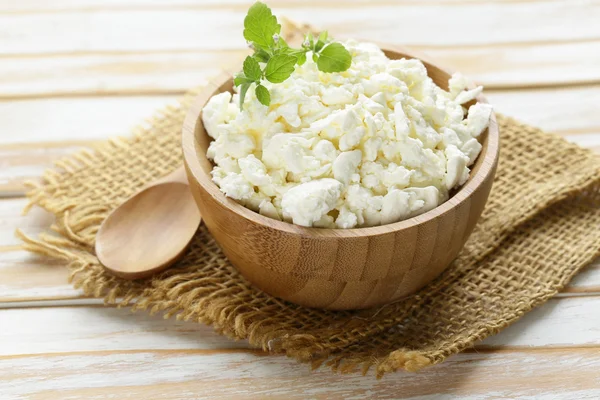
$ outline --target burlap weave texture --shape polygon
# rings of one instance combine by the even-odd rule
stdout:
[[[56,169],[47,172],[42,183],[32,185],[28,195],[32,205],[41,206],[56,215],[55,232],[33,239],[21,235],[28,249],[68,261],[72,283],[89,295],[104,298],[106,302],[213,325],[219,332],[274,352],[280,352],[317,366],[325,361],[336,370],[351,371],[360,366],[365,373],[372,365],[378,375],[401,368],[412,371],[435,364],[505,327],[558,292],[574,274],[600,254],[600,158],[562,139],[502,116],[498,120],[501,136],[500,164],[489,201],[475,230],[459,257],[443,275],[418,293],[396,303],[370,310],[338,312],[308,309],[270,297],[247,283],[228,262],[204,226],[200,228],[186,257],[174,267],[148,280],[132,282],[116,278],[105,272],[94,255],[94,242],[97,229],[108,213],[139,188],[181,166],[180,131],[185,112],[199,88],[187,94],[180,105],[165,109],[128,138],[116,139],[58,162]]]

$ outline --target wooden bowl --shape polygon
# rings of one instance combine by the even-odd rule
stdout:
[[[339,310],[367,308],[394,301],[417,291],[444,271],[461,250],[480,216],[490,192],[499,154],[499,133],[494,114],[487,131],[481,137],[483,148],[471,172],[469,180],[444,203],[424,214],[399,222],[381,226],[350,229],[330,229],[308,228],[268,218],[246,208],[223,194],[211,179],[210,172],[213,166],[205,155],[211,138],[205,132],[200,116],[202,108],[213,94],[233,89],[231,75],[224,73],[212,82],[211,86],[199,95],[189,112],[183,125],[183,152],[190,185],[205,224],[233,265],[252,283],[269,294],[304,306]],[[389,58],[420,58],[426,66],[430,77],[441,87],[447,89],[450,72],[421,56],[415,57],[414,52],[396,46],[380,45]],[[476,100],[486,102],[481,96]]]

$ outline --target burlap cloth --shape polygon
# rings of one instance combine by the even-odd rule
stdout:
[[[501,136],[501,157],[493,189],[480,221],[459,257],[443,275],[418,293],[395,303],[375,309],[351,312],[337,312],[304,308],[269,296],[250,285],[229,263],[205,227],[201,226],[186,256],[175,267],[147,280],[132,282],[117,278],[105,272],[94,254],[95,233],[106,215],[126,198],[147,183],[181,166],[180,131],[187,107],[198,90],[193,90],[185,96],[180,105],[163,110],[130,137],[112,140],[58,162],[56,169],[46,172],[42,184],[31,184],[30,201],[57,215],[53,231],[35,240],[20,234],[29,250],[66,260],[74,286],[88,295],[105,298],[105,302],[212,325],[217,331],[236,339],[248,339],[251,345],[309,362],[315,367],[325,362],[336,370],[346,372],[361,368],[364,374],[373,365],[378,376],[402,368],[411,372],[441,362],[446,358],[501,330],[561,290],[581,268],[592,261],[600,253],[600,159],[590,152],[555,136],[499,115],[498,120]]]

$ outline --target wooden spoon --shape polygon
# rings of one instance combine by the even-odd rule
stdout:
[[[96,237],[96,255],[105,268],[117,276],[127,279],[139,279],[146,278],[169,267],[183,255],[201,222],[201,216],[189,188],[185,170],[183,166],[169,175],[146,187],[128,199],[111,213],[101,225]]]

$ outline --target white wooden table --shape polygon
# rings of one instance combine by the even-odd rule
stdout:
[[[66,283],[67,272],[61,264],[23,252],[13,234],[17,226],[32,236],[48,227],[53,218],[38,208],[25,218],[19,215],[25,203],[22,181],[36,177],[57,158],[115,134],[124,134],[153,110],[175,100],[183,91],[213,75],[223,60],[237,58],[244,45],[240,28],[249,2],[241,0],[0,0],[0,399],[261,398],[268,395],[280,398],[425,398],[441,394],[451,398],[600,398],[600,261],[585,269],[564,292],[508,329],[470,350],[419,374],[395,373],[377,382],[371,377],[332,375],[328,370],[314,371],[281,356],[269,356],[214,334],[210,328],[101,306],[97,300],[85,298]],[[275,13],[329,28],[334,33],[412,45],[486,85],[487,95],[499,111],[557,133],[574,142],[600,151],[600,1],[500,0],[491,1],[459,0],[350,0],[344,1],[270,0]]]

